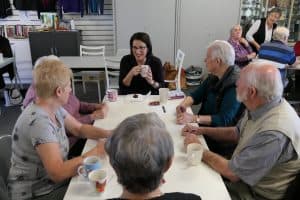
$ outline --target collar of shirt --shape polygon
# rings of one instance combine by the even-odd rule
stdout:
[[[248,118],[254,120],[254,121],[265,114],[267,112],[273,108],[277,106],[282,102],[282,98],[280,97],[278,97],[274,99],[253,111],[248,111]]]

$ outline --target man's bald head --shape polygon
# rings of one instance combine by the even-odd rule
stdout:
[[[242,81],[245,81],[248,86],[253,86],[257,91],[258,96],[266,100],[266,101],[270,101],[277,97],[281,97],[283,92],[283,87],[280,74],[277,68],[271,64],[267,62],[263,62],[262,61],[258,62],[254,62],[250,64],[241,70],[241,74],[240,74]]]

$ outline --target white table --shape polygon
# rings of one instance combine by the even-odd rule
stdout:
[[[58,58],[60,59],[60,60],[73,70],[96,71],[102,68],[102,71],[105,67],[105,62],[104,57],[100,56],[62,56]]]
[[[121,57],[117,56],[106,56],[104,61],[104,57],[100,56],[62,56],[58,58],[60,59],[60,60],[73,70],[77,70],[92,71],[102,70],[103,71],[105,67],[105,60],[110,61],[117,62],[121,60]]]
[[[14,57],[3,57],[3,59],[4,60],[0,61],[0,68],[1,68],[11,63],[14,63]]]
[[[175,123],[176,119],[175,112],[176,105],[178,105],[181,100],[169,100],[165,106],[166,110],[166,113],[164,113],[161,106],[149,106],[148,103],[153,100],[158,100],[158,96],[150,96],[142,102],[132,102],[128,96],[119,96],[117,102],[109,102],[109,111],[107,117],[102,120],[97,120],[94,125],[98,127],[109,129],[115,128],[120,122],[128,116],[140,113],[156,112],[165,123],[173,139],[174,143],[175,157],[171,167],[164,176],[166,183],[161,186],[162,192],[181,192],[199,194],[203,200],[225,200],[230,199],[229,194],[220,175],[204,163],[197,166],[188,166],[183,146],[183,138],[180,133],[182,126]],[[119,197],[122,191],[121,187],[117,182],[117,178],[113,170],[107,162],[105,166],[108,170],[108,181],[105,192],[102,194],[97,194],[93,192],[93,188],[88,182],[77,176],[72,179],[68,189],[64,198],[66,200],[101,199],[105,199],[115,197]],[[96,141],[88,140],[84,149],[85,152],[95,146]],[[202,142],[204,142],[203,136],[201,138]]]

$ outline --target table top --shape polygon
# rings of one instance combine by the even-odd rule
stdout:
[[[171,168],[165,173],[164,178],[166,182],[161,187],[162,192],[179,192],[192,193],[200,195],[202,199],[207,200],[220,199],[225,200],[230,198],[229,194],[221,177],[218,173],[204,163],[196,166],[190,166],[187,164],[187,160],[183,145],[183,138],[180,132],[183,125],[176,124],[176,119],[175,108],[183,99],[170,100],[164,105],[166,112],[163,112],[162,106],[150,106],[149,102],[156,100],[159,100],[159,96],[144,96],[138,100],[133,99],[131,94],[126,96],[119,96],[117,102],[108,102],[109,110],[107,117],[101,120],[96,120],[94,126],[110,129],[114,128],[123,120],[127,117],[136,114],[141,113],[156,112],[165,123],[167,128],[173,139],[175,155]],[[117,178],[112,168],[106,159],[104,165],[108,172],[108,179],[106,188],[104,194],[97,194],[89,182],[77,176],[72,178],[64,199],[66,200],[83,199],[105,199],[121,196],[122,188],[117,182]],[[88,140],[83,151],[87,151],[96,145],[96,141],[92,140]],[[206,145],[204,138],[200,135],[200,140]]]
[[[58,58],[72,69],[77,70],[91,70],[104,69],[105,67],[105,60],[115,62],[117,62],[121,60],[121,57],[117,56],[110,56],[106,57],[100,56],[62,56]]]
[[[4,60],[0,61],[0,68],[1,68],[9,64],[14,62],[14,57],[3,57],[3,59]]]

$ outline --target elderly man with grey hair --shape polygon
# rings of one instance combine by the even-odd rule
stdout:
[[[203,154],[203,161],[232,182],[225,182],[233,199],[282,199],[288,187],[299,172],[300,168],[300,120],[295,111],[286,100],[282,98],[283,87],[280,75],[278,70],[267,62],[254,62],[242,69],[237,85],[237,98],[246,106],[247,111],[236,127],[213,128],[203,127],[184,127],[182,133],[186,135],[185,144],[194,143],[200,143],[196,134],[205,134],[222,141],[237,143],[237,146],[230,160],[228,160],[223,157],[206,149]]]
[[[286,75],[286,66],[288,65],[292,65],[295,63],[296,59],[295,52],[294,54],[294,49],[290,47],[287,45],[289,34],[289,30],[285,27],[280,26],[282,27],[277,27],[274,31],[272,36],[273,40],[269,42],[262,44],[259,50],[258,54],[258,58],[261,60],[266,60],[275,66],[280,71],[283,83],[285,83]]]
[[[109,157],[110,163],[117,175],[118,181],[123,187],[123,192],[120,198],[116,199],[154,199],[158,200],[169,199],[200,199],[200,197],[194,194],[176,193],[162,193],[159,187],[164,181],[163,178],[164,173],[170,168],[173,159],[174,153],[173,141],[164,124],[157,114],[153,113],[146,114],[140,114],[129,117],[122,122],[120,124],[113,132],[111,136],[105,144],[105,149]]]
[[[211,73],[205,81],[193,92],[182,101],[176,109],[177,117],[177,123],[180,124],[192,123],[193,122],[201,125],[217,127],[222,126],[230,126],[235,125],[243,107],[236,99],[236,87],[235,83],[239,76],[239,67],[234,65],[235,57],[235,53],[233,48],[227,41],[217,40],[208,45],[205,61],[207,70]],[[225,154],[231,154],[234,148],[227,145],[220,144],[213,139],[214,138],[209,138],[205,138],[210,149],[215,152]],[[186,108],[192,105],[199,104],[201,103],[201,107],[197,115],[190,114],[186,112]]]

